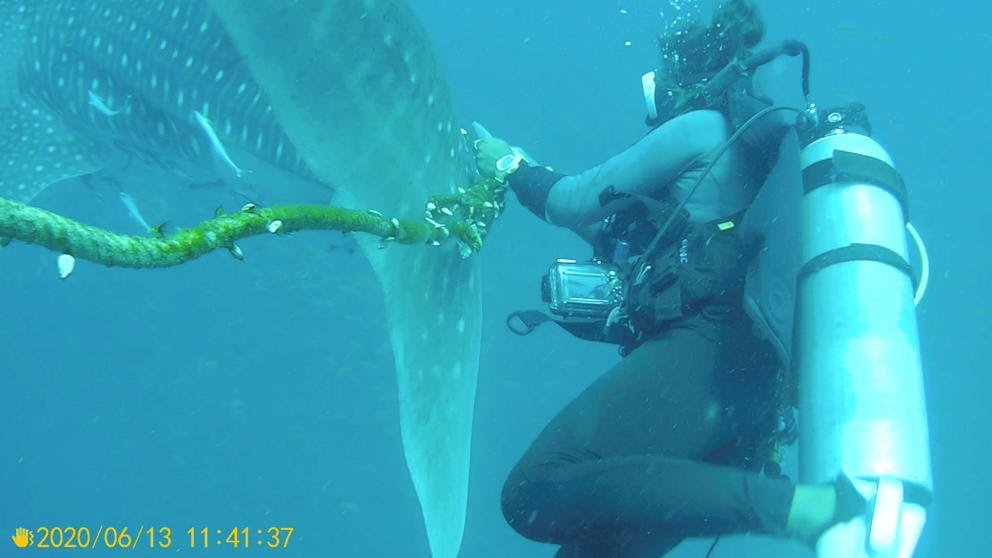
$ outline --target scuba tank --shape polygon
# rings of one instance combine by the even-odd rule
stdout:
[[[922,530],[933,488],[923,378],[914,301],[914,279],[907,249],[907,192],[887,152],[871,138],[863,107],[854,105],[840,109],[811,113],[815,120],[803,130],[800,158],[804,189],[800,214],[800,267],[797,283],[794,353],[799,382],[800,480],[811,483],[828,482],[839,474],[847,474],[870,502],[867,515],[848,524],[834,536],[821,539],[819,557],[911,556]]]

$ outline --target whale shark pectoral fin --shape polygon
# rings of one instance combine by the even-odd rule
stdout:
[[[50,185],[60,181],[88,174],[103,168],[110,162],[110,148],[101,142],[77,134],[63,124],[58,117],[36,103],[26,100],[20,100],[0,109],[0,196],[23,202],[29,202]]]

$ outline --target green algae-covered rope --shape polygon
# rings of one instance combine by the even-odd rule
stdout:
[[[480,250],[489,224],[500,214],[505,188],[492,181],[484,181],[458,194],[433,197],[427,204],[426,217],[422,220],[403,220],[388,218],[377,212],[318,205],[259,207],[249,204],[236,213],[221,214],[192,228],[180,229],[165,237],[143,237],[119,234],[78,222],[49,211],[0,198],[0,238],[5,242],[11,239],[42,246],[63,254],[109,266],[136,268],[170,267],[187,262],[220,248],[227,248],[238,258],[243,257],[236,240],[261,234],[280,234],[303,230],[337,230],[343,232],[362,232],[379,236],[383,242],[440,244],[449,238],[455,238],[465,256]]]

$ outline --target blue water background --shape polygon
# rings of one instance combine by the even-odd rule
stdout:
[[[82,261],[69,281],[57,279],[54,253],[16,244],[0,251],[0,533],[19,525],[166,526],[174,528],[174,549],[134,554],[161,557],[187,545],[186,529],[285,526],[297,529],[289,549],[271,556],[428,556],[426,537],[400,448],[393,363],[377,286],[365,260],[340,248],[341,238],[303,233],[289,239],[259,238],[242,242],[246,263],[218,253],[177,269],[153,271],[108,270]],[[992,490],[984,465],[992,459],[987,430],[992,424],[987,341],[992,333],[992,268],[988,261],[988,93],[991,87],[989,9],[986,4],[826,1],[763,2],[770,39],[792,36],[807,41],[813,52],[813,91],[820,104],[860,100],[869,107],[877,138],[888,148],[912,191],[913,220],[928,240],[933,266],[932,285],[920,313],[937,494],[918,557],[985,555],[992,536],[979,520]],[[672,12],[667,2],[442,2],[414,1],[439,54],[464,123],[477,119],[564,172],[581,171],[630,145],[645,132],[638,76],[656,65],[655,35]],[[494,231],[485,252],[484,324],[469,509],[462,557],[550,557],[553,548],[523,540],[503,524],[497,500],[504,475],[551,415],[617,359],[611,347],[582,343],[551,327],[523,340],[506,332],[502,319],[511,310],[539,307],[537,280],[551,259],[588,253],[569,233],[548,227],[514,203]],[[238,202],[225,192],[166,187],[151,178],[126,186],[152,222],[190,223],[209,216],[219,202],[234,210]],[[75,183],[48,190],[34,203],[97,224],[138,234],[110,187]],[[759,537],[737,537],[721,542],[713,556],[808,556],[798,545]],[[703,556],[708,541],[693,541],[671,554],[676,557]],[[793,66],[772,69],[786,84],[797,78]],[[193,555],[228,556],[245,553],[216,548]]]

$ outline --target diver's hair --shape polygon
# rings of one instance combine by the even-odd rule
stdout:
[[[673,29],[658,38],[663,65],[672,81],[680,86],[690,86],[710,77],[736,58],[745,58],[749,53],[764,37],[765,29],[760,13],[752,0],[725,0],[717,6],[711,22],[708,26],[695,19],[682,29]]]

